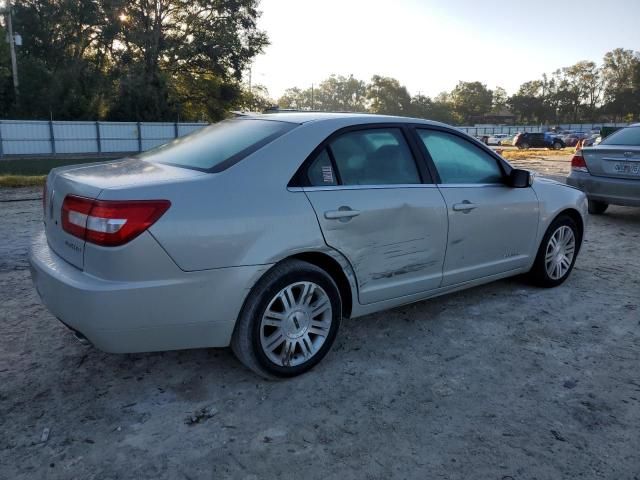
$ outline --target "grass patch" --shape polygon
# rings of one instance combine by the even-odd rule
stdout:
[[[572,155],[573,149],[566,148],[558,151],[554,150],[540,149],[518,150],[505,150],[501,152],[502,157],[508,160],[545,159],[551,156],[566,155]]]
[[[0,187],[16,188],[23,187],[30,187],[43,186],[46,179],[46,175],[0,175]]]

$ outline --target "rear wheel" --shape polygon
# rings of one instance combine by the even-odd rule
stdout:
[[[336,337],[342,314],[341,298],[335,282],[325,271],[309,263],[297,260],[287,260],[268,271],[251,291],[238,320],[233,336],[231,345],[235,354],[244,365],[265,378],[290,377],[306,372],[318,363],[328,352]]]
[[[537,285],[548,288],[560,285],[568,278],[574,266],[582,235],[573,219],[566,215],[560,215],[550,226],[544,236],[533,267],[530,273],[531,278]]]
[[[519,148],[524,150],[528,150],[530,147],[530,145],[529,144],[525,142],[525,143],[520,144]]]
[[[600,215],[604,214],[607,209],[609,205],[607,203],[588,199],[588,210],[590,214],[596,215]]]

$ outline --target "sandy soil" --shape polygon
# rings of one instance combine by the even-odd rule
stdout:
[[[79,344],[41,305],[31,285],[25,256],[29,237],[40,227],[40,202],[0,202],[0,479],[145,479],[298,478],[373,479],[404,478],[495,479],[499,480],[581,478],[638,479],[640,474],[640,271],[640,209],[611,208],[606,216],[592,218],[573,276],[561,287],[549,290],[536,289],[517,278],[343,323],[335,348],[316,369],[301,378],[280,382],[265,382],[244,369],[227,350],[203,350],[135,355],[109,355]],[[547,173],[561,175],[568,161],[537,160],[528,165],[551,169]],[[0,199],[27,197],[35,192],[0,192]]]

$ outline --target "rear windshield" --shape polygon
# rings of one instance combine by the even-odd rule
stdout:
[[[217,123],[158,147],[140,154],[138,158],[148,161],[161,163],[210,172],[219,172],[229,167],[297,126],[296,124],[278,121],[254,119],[231,119]]]
[[[623,128],[613,133],[601,141],[600,145],[613,145],[636,146],[640,146],[640,126],[635,126],[633,127],[629,127]]]

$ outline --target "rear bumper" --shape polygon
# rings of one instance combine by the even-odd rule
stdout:
[[[69,327],[85,336],[87,340],[100,349],[112,353],[127,353],[209,347],[224,347],[229,345],[235,323],[247,293],[256,280],[269,266],[232,267],[198,272],[181,272],[173,278],[149,281],[119,282],[104,280],[88,274],[72,266],[51,250],[43,233],[33,243],[29,256],[33,282],[43,302],[53,315]]]
[[[616,205],[629,206],[640,206],[640,179],[624,179],[593,176],[588,173],[572,171],[570,175],[567,179],[567,184],[575,187],[585,192],[589,199]]]

